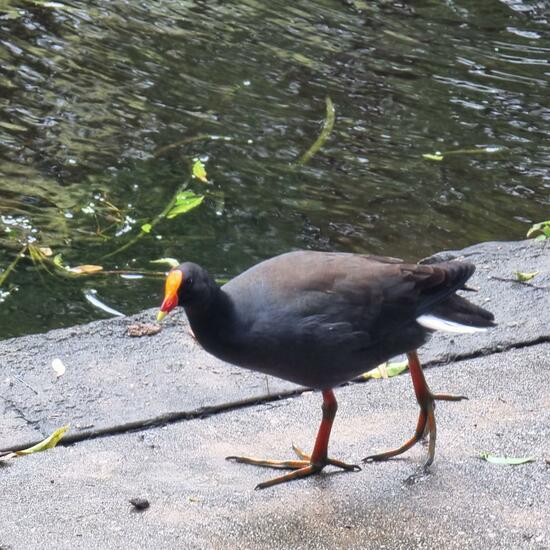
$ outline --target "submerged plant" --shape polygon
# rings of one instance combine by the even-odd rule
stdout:
[[[526,235],[527,238],[533,238],[536,240],[545,240],[550,238],[550,220],[537,223],[531,226]]]

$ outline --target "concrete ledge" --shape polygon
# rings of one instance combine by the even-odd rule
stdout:
[[[133,317],[101,321],[81,326],[0,342],[0,392],[4,413],[0,418],[0,449],[20,447],[49,434],[54,429],[69,422],[72,427],[70,438],[82,439],[97,434],[122,431],[142,426],[191,417],[295,392],[296,386],[283,381],[227,365],[206,354],[189,334],[183,312],[170,317],[159,334],[149,337],[133,338],[127,335],[127,327],[136,322],[151,322],[157,310],[150,310]],[[427,261],[465,258],[475,263],[478,269],[470,284],[480,290],[470,299],[493,310],[500,327],[486,333],[455,337],[439,333],[421,350],[421,357],[428,366],[445,364],[463,358],[469,358],[550,340],[550,249],[545,242],[524,241],[509,243],[485,243],[459,251],[442,253]],[[532,285],[514,282],[514,271],[540,271]],[[51,365],[54,358],[60,358],[66,366],[66,373],[57,380]]]

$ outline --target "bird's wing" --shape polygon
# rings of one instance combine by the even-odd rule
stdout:
[[[255,326],[250,328],[257,334],[268,334],[278,338],[291,331],[294,339],[299,335],[305,339],[313,338],[318,343],[344,344],[365,343],[376,341],[410,323],[447,298],[463,285],[475,270],[472,264],[458,262],[430,265],[406,264],[394,258],[303,251],[282,255],[257,265],[223,287],[229,291],[238,290],[239,299],[245,301],[251,312],[250,318]]]

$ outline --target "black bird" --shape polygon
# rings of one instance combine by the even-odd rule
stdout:
[[[347,470],[359,470],[358,466],[328,458],[328,441],[338,406],[332,389],[399,354],[407,353],[415,393],[420,407],[418,423],[413,437],[398,449],[367,457],[364,461],[385,459],[401,453],[413,446],[426,431],[429,435],[428,466],[434,459],[436,430],[434,400],[460,400],[464,397],[431,393],[424,377],[416,350],[425,343],[434,330],[471,333],[494,326],[492,314],[456,294],[473,274],[476,267],[469,263],[456,261],[429,265],[408,264],[394,258],[341,253],[298,251],[281,255],[259,263],[220,287],[202,267],[188,261],[170,271],[166,280],[165,297],[158,316],[160,320],[177,305],[183,306],[196,339],[208,353],[230,363],[323,391],[322,420],[311,456],[295,448],[300,460],[277,461],[243,457],[227,457],[240,462],[294,470],[289,473],[258,485],[263,488],[319,472],[328,464]]]

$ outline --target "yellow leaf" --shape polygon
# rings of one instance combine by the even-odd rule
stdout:
[[[14,452],[18,456],[23,456],[35,453],[44,451],[48,449],[54,448],[59,442],[67,431],[68,431],[70,426],[66,425],[56,430],[48,437],[42,441],[35,445],[29,448],[17,451]]]
[[[194,177],[195,177],[204,183],[207,183],[207,176],[206,171],[204,165],[199,158],[194,162],[192,172]]]
[[[422,156],[425,160],[438,161],[442,161],[444,157],[443,155],[438,152],[431,154],[423,154]]]
[[[390,363],[385,363],[376,367],[365,373],[361,375],[361,378],[365,380],[371,379],[390,378],[399,375],[407,369],[408,365],[407,360],[402,362]]]
[[[515,272],[516,277],[518,281],[522,282],[526,282],[529,281],[539,274],[539,272],[538,271],[534,272],[528,272],[530,273],[525,272],[521,272],[517,271],[519,272]]]
[[[86,264],[74,267],[69,269],[72,273],[81,274],[86,274],[95,273],[103,270],[102,266]]]

